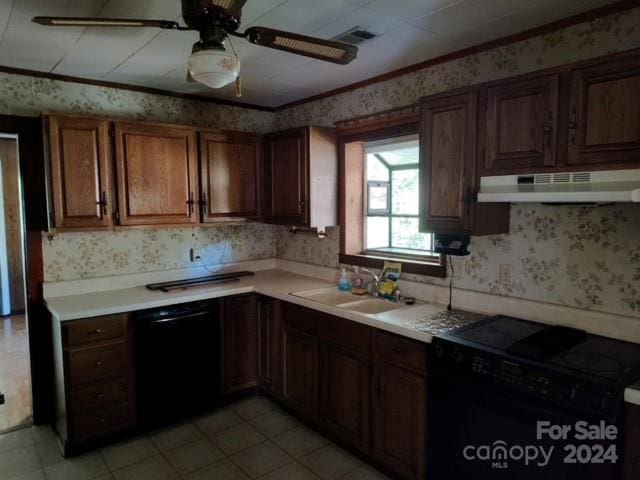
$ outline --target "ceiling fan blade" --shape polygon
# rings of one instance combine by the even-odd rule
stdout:
[[[358,49],[352,45],[317,38],[264,27],[251,27],[244,34],[245,38],[252,43],[268,47],[339,64],[347,64],[356,58]]]
[[[130,19],[124,19],[88,17],[50,17],[39,16],[32,18],[33,22],[41,25],[48,26],[79,27],[146,27],[168,29],[186,29],[174,21],[164,20]]]

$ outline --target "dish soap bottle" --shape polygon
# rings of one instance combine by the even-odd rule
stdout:
[[[343,267],[341,271],[341,274],[338,285],[338,289],[341,291],[350,291],[351,289],[351,285],[347,271],[345,267]]]
[[[359,289],[363,287],[364,281],[363,277],[362,276],[359,272],[359,268],[360,267],[356,266],[354,268],[354,272],[351,276],[351,285],[353,289]]]

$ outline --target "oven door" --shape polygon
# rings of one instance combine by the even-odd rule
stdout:
[[[586,419],[540,404],[529,403],[520,397],[496,390],[491,387],[453,373],[435,371],[430,373],[428,415],[429,420],[428,463],[429,479],[438,480],[479,479],[493,479],[526,480],[535,479],[567,480],[616,479],[621,477],[622,458],[612,461],[614,453],[621,456],[621,439],[623,435],[619,428],[622,422],[618,422],[618,440],[576,440],[574,427],[577,421],[585,420],[590,425],[598,424],[598,420]],[[536,438],[538,421],[548,421],[551,425],[572,426],[566,440],[552,440],[546,435],[542,441]],[[550,460],[545,460],[545,453]]]

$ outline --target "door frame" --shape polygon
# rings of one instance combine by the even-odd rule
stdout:
[[[7,115],[0,114],[0,132],[17,135],[20,176],[19,180],[22,192],[22,207],[24,218],[23,230],[26,298],[25,310],[29,335],[29,347],[33,408],[33,421],[36,425],[50,422],[52,418],[52,362],[50,318],[45,307],[42,292],[44,273],[42,245],[42,231],[47,229],[47,210],[42,118]]]

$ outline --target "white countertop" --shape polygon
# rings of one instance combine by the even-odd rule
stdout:
[[[55,320],[62,322],[72,320],[133,311],[254,292],[300,305],[418,340],[430,343],[433,335],[423,330],[419,330],[414,327],[421,319],[446,311],[446,306],[438,304],[425,304],[408,307],[372,316],[347,310],[291,295],[291,293],[335,286],[333,282],[276,270],[257,271],[253,276],[241,277],[238,281],[216,285],[197,287],[169,292],[152,291],[143,286],[48,298],[44,301]],[[424,328],[424,320],[419,324]]]
[[[244,277],[235,282],[209,286],[197,287],[169,292],[152,291],[142,286],[46,298],[46,304],[54,319],[60,322],[78,319],[133,311],[253,292],[293,303],[421,341],[430,343],[433,337],[433,333],[442,330],[441,320],[436,319],[447,313],[446,306],[438,303],[428,303],[391,311],[372,316],[320,303],[293,295],[290,293],[336,286],[334,282],[296,274],[280,270],[265,270],[256,272],[254,276]],[[640,383],[625,390],[625,401],[640,405]]]

